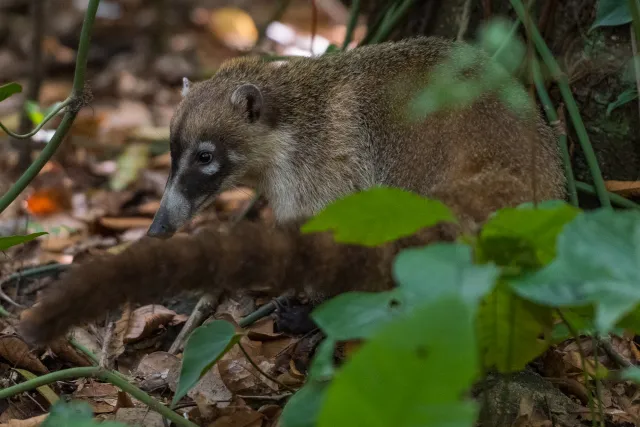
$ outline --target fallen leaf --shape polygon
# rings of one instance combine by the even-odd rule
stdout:
[[[229,48],[241,51],[251,49],[257,41],[258,37],[258,30],[251,16],[246,12],[241,9],[233,7],[224,7],[213,11],[210,16],[209,21],[209,28],[212,34],[220,41]]]
[[[124,423],[128,426],[137,427],[137,426],[152,427],[164,427],[163,418],[160,414],[154,411],[151,411],[147,408],[121,408],[116,412],[115,421]]]
[[[605,185],[608,190],[624,197],[636,197],[640,196],[640,181],[621,181],[609,180],[605,181]]]
[[[140,387],[146,390],[153,390],[164,386],[168,384],[172,370],[179,369],[180,365],[180,359],[176,356],[167,352],[158,351],[144,356],[140,361],[135,370],[135,376],[141,379]]]
[[[17,336],[13,335],[0,336],[0,356],[12,365],[13,367],[26,369],[26,370],[40,374],[45,374],[49,372],[48,370],[36,356],[31,353],[27,344]]]
[[[160,305],[147,305],[134,310],[129,321],[129,326],[124,337],[124,342],[129,343],[140,340],[150,335],[161,326],[170,323],[172,319],[176,316],[175,312]]]
[[[38,387],[37,386],[37,390],[49,403],[51,405],[55,404],[59,399],[58,395],[53,391],[50,386],[46,385]],[[27,380],[31,380],[37,378],[37,376],[30,372],[26,370],[20,369],[14,369],[18,372]]]
[[[51,351],[63,361],[70,363],[75,366],[87,367],[92,365],[91,360],[85,355],[77,351],[70,343],[67,339],[63,337],[56,340],[49,345]]]
[[[142,143],[137,143],[133,144],[129,144],[118,158],[116,171],[109,181],[111,190],[120,191],[126,189],[132,183],[138,179],[141,170],[147,167],[149,160],[149,145]]]
[[[152,222],[152,218],[136,217],[128,217],[114,218],[104,217],[99,220],[101,225],[109,229],[121,231],[126,230],[132,228],[148,228]]]
[[[9,420],[8,423],[0,424],[0,427],[37,427],[41,425],[48,416],[48,414],[45,414],[23,420],[16,420],[18,419]]]
[[[31,215],[38,216],[45,216],[66,211],[71,208],[70,197],[69,193],[63,188],[54,187],[52,188],[44,188],[36,191],[26,198],[25,208]]]

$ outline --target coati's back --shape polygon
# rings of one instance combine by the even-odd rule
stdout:
[[[526,108],[518,114],[503,102],[493,89],[466,106],[437,111],[414,121],[408,115],[413,97],[428,84],[434,65],[456,73],[452,65],[446,65],[455,44],[436,38],[417,38],[395,43],[387,43],[363,47],[348,52],[313,58],[299,58],[277,63],[245,58],[229,61],[211,79],[192,86],[176,113],[172,125],[172,149],[177,159],[181,156],[173,146],[186,148],[205,140],[214,142],[218,154],[226,158],[217,160],[229,173],[220,187],[224,188],[240,183],[257,186],[268,198],[280,223],[310,217],[340,196],[378,184],[394,186],[450,200],[459,214],[480,220],[492,209],[533,199],[533,164],[538,199],[564,197],[564,182],[555,139],[521,85],[517,84],[510,96]],[[247,83],[256,89],[259,105],[257,119],[239,113],[231,101],[238,88]],[[466,76],[478,74],[481,67],[491,60],[473,48],[477,60],[465,72]],[[473,200],[484,193],[477,190],[488,185],[494,185],[494,200]],[[240,112],[250,112],[256,101],[250,97],[239,100]],[[514,79],[495,66],[491,71],[504,73],[503,86],[514,84]],[[466,199],[464,206],[458,207],[461,198]]]

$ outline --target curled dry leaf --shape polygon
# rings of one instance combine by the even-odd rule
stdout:
[[[75,349],[65,337],[56,340],[49,345],[51,350],[58,358],[75,366],[85,367],[92,366],[92,362],[87,356]]]
[[[609,191],[613,192],[620,195],[624,197],[636,197],[640,196],[640,181],[622,181],[608,180],[610,181],[605,181],[605,185]]]
[[[6,423],[0,425],[0,427],[37,427],[41,425],[45,420],[48,416],[48,414],[44,414],[39,416],[21,420],[16,419],[10,420]]]
[[[149,336],[162,325],[169,324],[177,314],[173,311],[168,309],[160,305],[146,305],[133,311],[131,317],[127,331],[124,337],[124,342],[129,343],[140,340]]]
[[[35,373],[41,374],[45,374],[49,372],[48,370],[36,356],[31,353],[27,344],[16,335],[5,335],[0,337],[0,357],[6,360],[12,366],[18,368],[22,368]]]

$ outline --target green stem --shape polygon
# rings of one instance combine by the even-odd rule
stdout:
[[[350,18],[348,24],[344,41],[343,40],[342,51],[346,50],[348,46],[351,42],[353,38],[353,34],[357,23],[360,11],[360,0],[353,0],[353,3],[351,7],[350,14]]]
[[[628,0],[629,8],[631,13],[632,19],[632,24],[637,44],[640,43],[640,6],[637,0]],[[636,61],[638,56],[636,55]]]
[[[260,319],[274,311],[276,308],[276,303],[272,301],[266,304],[265,304],[252,313],[248,315],[239,322],[239,327],[245,328],[251,325]],[[281,296],[277,298],[277,301],[282,303],[286,300],[286,296]]]
[[[279,385],[288,391],[295,392],[296,390],[290,387],[269,375],[260,368],[252,359],[242,344],[239,341],[237,344],[243,354],[249,363],[261,374],[269,380]]]
[[[403,19],[408,12],[410,7],[415,3],[415,0],[404,0],[397,9],[392,12],[393,14],[389,19],[385,18],[383,22],[379,31],[375,34],[369,44],[374,44],[382,42],[386,40],[390,35],[393,30],[398,24],[401,19]]]
[[[72,93],[70,97],[70,103],[73,103],[66,112],[60,124],[52,138],[47,144],[38,157],[29,167],[9,190],[0,200],[0,214],[4,211],[20,194],[37,175],[44,166],[52,157],[64,139],[67,133],[71,127],[79,109],[83,102],[86,68],[92,30],[100,0],[90,0],[86,12],[81,33],[74,76]]]
[[[598,343],[599,339],[599,336],[593,336],[592,339],[592,343],[594,363],[594,370],[596,374],[594,377],[596,388],[596,395],[598,406],[598,410],[600,421],[600,426],[605,427],[605,422],[603,406],[602,397],[602,385],[601,381],[597,376],[599,364],[599,347]]]
[[[0,400],[9,398],[17,394],[29,391],[42,386],[48,385],[57,381],[86,377],[95,378],[110,383],[124,391],[181,427],[197,427],[197,425],[184,418],[156,400],[143,391],[128,382],[122,377],[114,373],[99,367],[81,367],[63,370],[44,375],[4,389],[0,390]]]
[[[607,192],[611,201],[611,202],[621,207],[635,209],[640,209],[640,205],[617,194],[611,192]],[[577,190],[594,195],[597,195],[595,188],[591,185],[580,181],[576,181],[576,186]]]
[[[554,77],[558,84],[563,98],[572,121],[581,146],[586,158],[594,183],[598,197],[602,206],[606,208],[611,208],[611,203],[608,194],[595,153],[591,145],[587,131],[580,115],[578,107],[569,87],[567,77],[562,71],[539,31],[536,26],[530,26],[530,36],[533,40],[540,55]],[[521,20],[526,20],[526,12],[521,0],[511,0],[512,5]]]
[[[538,60],[535,58],[532,62],[534,82],[540,99],[550,124],[557,129],[556,123],[560,123],[558,116],[545,86]],[[577,193],[575,178],[573,173],[570,155],[568,147],[566,131],[562,129],[558,136],[567,183],[567,190],[569,194],[569,198],[572,205],[578,207],[579,203]]]
[[[69,341],[73,347],[74,347],[79,351],[83,353],[86,357],[90,359],[95,366],[99,365],[99,360],[97,356],[90,350],[85,346],[77,341],[76,339],[70,337]]]
[[[47,122],[48,122],[63,109],[74,101],[72,98],[68,98],[62,102],[51,111],[44,118],[33,130],[25,134],[18,134],[11,131],[7,128],[0,122],[0,128],[8,135],[14,138],[19,139],[27,139],[33,136],[45,126]]]

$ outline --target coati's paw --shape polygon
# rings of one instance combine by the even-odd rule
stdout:
[[[317,325],[313,321],[310,314],[314,307],[311,303],[301,303],[296,297],[287,297],[283,301],[273,300],[276,306],[275,317],[275,328],[278,332],[282,332],[293,335],[303,335],[317,328]]]

